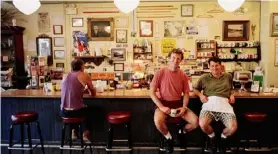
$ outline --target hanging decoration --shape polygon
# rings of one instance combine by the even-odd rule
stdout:
[[[16,8],[23,13],[27,15],[29,15],[35,12],[41,5],[40,1],[38,0],[13,0],[13,3]]]
[[[218,4],[226,11],[229,12],[233,12],[237,9],[241,7],[240,6],[244,3],[245,0],[218,0]]]
[[[140,1],[141,0],[114,0],[114,3],[118,9],[125,13],[128,13],[132,11],[139,5]]]

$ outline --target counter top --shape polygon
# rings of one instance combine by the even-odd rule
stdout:
[[[149,94],[149,90],[145,89],[141,89],[123,90],[119,90],[118,88],[118,90],[100,93],[99,94],[98,92],[96,96],[91,96],[87,94],[84,94],[84,98],[150,98]],[[61,94],[61,92],[60,91],[50,92],[46,92],[42,90],[16,90],[12,91],[9,91],[1,92],[1,97],[12,98],[60,98]],[[278,93],[258,93],[242,92],[236,91],[235,93],[235,97],[238,98],[278,98]],[[190,97],[192,98],[196,98],[196,96],[192,93],[194,92],[190,92]]]

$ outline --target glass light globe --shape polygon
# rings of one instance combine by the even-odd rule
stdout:
[[[27,15],[29,15],[35,12],[41,5],[40,1],[38,0],[13,0],[13,3],[16,8],[23,13]]]
[[[141,0],[114,0],[114,3],[118,9],[125,13],[128,13],[132,11],[139,5],[140,1]]]
[[[218,0],[218,4],[226,11],[229,12],[233,12],[237,9],[243,4],[245,0]]]

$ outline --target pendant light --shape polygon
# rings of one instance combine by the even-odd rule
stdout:
[[[114,3],[119,10],[125,13],[128,13],[132,11],[139,5],[140,1],[141,0],[114,0]]]
[[[16,8],[23,13],[27,15],[29,15],[35,12],[41,5],[40,1],[38,0],[13,0],[13,3]]]

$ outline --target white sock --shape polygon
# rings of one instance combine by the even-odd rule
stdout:
[[[222,133],[221,135],[221,139],[222,138],[226,139],[228,137],[226,136]]]
[[[172,137],[170,133],[169,132],[165,135],[164,135],[166,139],[172,139]]]
[[[211,139],[212,138],[215,137],[215,133],[214,132],[208,135]]]
[[[183,131],[180,129],[178,133],[181,134],[183,132],[183,134],[184,134],[188,133],[184,130]]]

